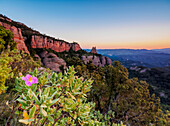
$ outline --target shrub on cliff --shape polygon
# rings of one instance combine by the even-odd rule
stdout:
[[[0,52],[1,52],[6,49],[7,49],[7,48],[12,50],[13,49],[16,47],[16,41],[15,43],[13,39],[14,37],[13,33],[9,30],[7,30],[2,26],[0,24]]]

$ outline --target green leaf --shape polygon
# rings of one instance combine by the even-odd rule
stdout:
[[[47,112],[42,108],[40,108],[41,115],[42,114],[45,116],[47,116]]]
[[[51,98],[52,98],[56,95],[58,91],[56,91],[52,94]]]
[[[54,121],[53,117],[49,115],[48,118],[49,121],[53,123]]]
[[[34,92],[31,91],[31,92],[33,95],[34,101],[35,99],[36,104],[40,105],[40,102]]]
[[[20,113],[18,109],[15,113],[15,114],[19,114]]]
[[[27,106],[27,105],[25,101],[21,99],[17,99],[17,101],[19,101],[22,105]]]
[[[58,91],[55,91],[51,96],[46,99],[46,100],[50,100],[51,99],[56,95]]]
[[[23,93],[22,92],[22,96],[24,100],[28,100],[27,99]]]
[[[50,87],[48,87],[44,89],[43,96],[49,97],[48,96],[50,91]]]
[[[34,105],[30,110],[29,114],[29,118],[33,118],[34,114],[35,114],[36,108]]]
[[[35,68],[33,73],[36,77],[38,75],[38,71],[37,68]]]
[[[37,89],[37,86],[38,85],[35,84],[31,85],[31,88],[34,93]]]
[[[58,98],[54,100],[47,106],[50,106],[56,103],[59,99],[60,98]]]

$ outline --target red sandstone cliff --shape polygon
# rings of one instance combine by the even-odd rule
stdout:
[[[2,15],[0,15],[0,25],[4,26],[7,29],[12,31],[14,35],[14,40],[17,44],[17,49],[21,50],[25,50],[28,54],[29,53],[28,49],[24,41],[28,40],[30,40],[26,42],[30,45],[31,45],[32,48],[42,48],[51,49],[57,52],[69,51],[71,48],[74,52],[75,51],[81,50],[81,48],[79,44],[75,43],[69,43],[63,40],[58,40],[51,37],[40,34],[38,31],[33,30],[22,23],[18,22],[16,22]]]
[[[51,38],[47,38],[46,36],[41,36],[33,35],[31,41],[31,47],[34,48],[42,48],[51,49],[57,52],[69,51],[71,49],[75,51],[81,50],[80,46],[78,46],[80,45],[76,43],[72,43],[64,42],[60,40],[55,40]]]
[[[16,26],[11,26],[11,25],[0,21],[0,25],[2,25],[5,29],[10,30],[13,32],[14,36],[14,40],[17,44],[17,49],[21,50],[25,50],[28,54],[29,52],[26,45],[25,44],[25,43],[23,39],[22,32],[21,34],[21,29],[19,28],[14,27]]]

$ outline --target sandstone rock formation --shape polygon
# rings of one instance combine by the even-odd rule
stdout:
[[[24,40],[23,39],[22,32],[21,34],[21,29],[19,28],[14,27],[16,26],[12,26],[6,23],[4,23],[0,21],[0,25],[2,25],[5,29],[10,30],[13,32],[14,36],[14,40],[17,44],[17,49],[22,50],[23,50],[27,53],[29,54],[29,52],[26,45],[25,44]]]
[[[82,59],[86,65],[89,61],[93,61],[92,62],[95,66],[99,66],[104,67],[106,65],[111,65],[112,64],[112,60],[110,58],[103,56],[87,56],[83,55],[82,58]]]
[[[92,47],[91,52],[91,53],[96,54],[97,54],[96,47]]]
[[[34,48],[42,48],[51,49],[57,52],[60,52],[67,51],[67,52],[71,49],[75,51],[81,50],[80,45],[76,43],[70,43],[59,40],[55,40],[51,38],[47,38],[46,36],[41,36],[33,35],[32,38],[31,43],[31,47]]]
[[[52,53],[48,53],[47,51],[43,51],[40,55],[40,56],[43,60],[42,61],[45,66],[45,67],[49,68],[54,71],[61,72],[60,67],[61,66],[63,66],[64,69],[66,69],[66,62],[62,59],[58,57],[54,54]]]
[[[29,53],[26,44],[25,46],[25,41],[28,40],[27,43],[28,44],[30,44],[32,48],[42,48],[51,49],[57,52],[61,52],[66,51],[68,52],[71,48],[74,51],[82,50],[81,49],[80,45],[74,42],[75,43],[69,43],[63,40],[58,40],[49,36],[43,35],[37,31],[34,30],[28,27],[22,23],[18,22],[16,22],[0,14],[0,25],[4,26],[6,29],[11,30],[14,34],[14,41],[17,42],[17,48],[20,50],[24,50],[28,53]]]

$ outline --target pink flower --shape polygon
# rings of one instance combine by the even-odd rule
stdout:
[[[26,77],[21,77],[21,79],[25,81],[25,83],[27,86],[31,86],[33,84],[38,83],[37,78],[35,77],[33,77],[29,74],[27,74]]]

